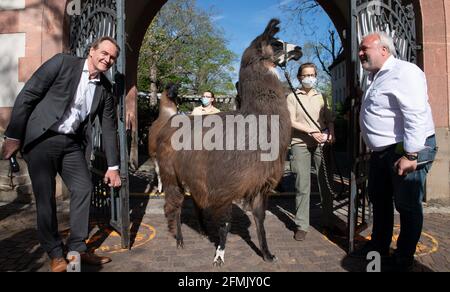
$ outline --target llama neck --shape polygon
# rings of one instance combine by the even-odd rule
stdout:
[[[166,94],[163,94],[161,97],[159,108],[160,115],[162,114],[171,116],[177,114],[177,107],[175,103],[168,98]]]

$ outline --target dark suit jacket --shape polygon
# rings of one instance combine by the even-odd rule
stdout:
[[[25,153],[32,147],[34,142],[47,132],[49,128],[61,119],[65,111],[74,97],[80,80],[85,59],[65,54],[57,54],[41,66],[26,83],[15,102],[10,122],[4,134],[8,137],[22,140],[22,149]],[[102,136],[105,154],[108,162],[108,166],[119,165],[117,141],[115,106],[110,83],[105,76],[101,74],[100,83],[96,88],[89,118],[80,125],[79,134],[85,140],[90,140],[89,131],[92,121],[98,116],[102,126]]]

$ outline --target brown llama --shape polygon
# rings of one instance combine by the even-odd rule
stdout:
[[[252,211],[255,221],[261,252],[265,261],[271,262],[277,259],[270,252],[267,244],[264,223],[269,191],[276,187],[283,174],[285,157],[290,140],[291,126],[286,100],[281,82],[273,71],[283,48],[283,43],[273,37],[279,30],[279,20],[272,19],[262,34],[255,39],[243,54],[239,76],[240,109],[237,111],[202,117],[184,117],[190,123],[189,136],[201,135],[205,140],[214,127],[207,120],[214,120],[215,124],[225,124],[228,119],[233,118],[245,120],[244,127],[220,128],[220,133],[224,139],[221,143],[218,135],[214,137],[221,145],[215,149],[190,150],[190,142],[181,149],[175,143],[182,128],[175,120],[181,116],[172,117],[160,132],[157,153],[163,185],[165,190],[165,204],[164,209],[170,231],[176,239],[178,248],[184,246],[181,228],[181,212],[185,189],[190,191],[196,210],[207,211],[219,226],[219,240],[214,261],[215,265],[223,265],[226,239],[230,226],[232,205],[233,201],[243,201]],[[249,145],[258,140],[258,134],[267,136],[279,151],[273,159],[262,159],[265,149],[260,145],[254,149]],[[264,126],[258,117],[266,117],[269,121]],[[260,130],[255,132],[243,130],[255,126]],[[231,140],[234,148],[229,150],[227,142]],[[200,228],[204,229],[202,218],[200,218]],[[300,48],[297,47],[299,58],[301,54]],[[244,134],[239,137],[240,129]],[[244,144],[244,148],[238,148]]]
[[[154,164],[156,174],[157,178],[157,192],[160,193],[162,192],[162,184],[160,176],[159,167],[156,157],[157,149],[157,138],[161,130],[170,118],[172,116],[177,114],[177,105],[178,89],[178,85],[172,83],[168,83],[165,88],[161,95],[159,106],[159,113],[158,117],[152,124],[149,130],[148,145],[148,151],[150,158]],[[147,187],[148,190],[151,187]]]

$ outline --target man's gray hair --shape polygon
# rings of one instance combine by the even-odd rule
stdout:
[[[366,36],[372,35],[376,35],[379,37],[380,41],[380,45],[384,47],[395,57],[397,57],[397,54],[393,39],[390,35],[385,32],[376,31],[378,32],[374,32],[367,35]]]

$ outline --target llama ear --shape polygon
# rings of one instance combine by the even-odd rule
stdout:
[[[263,34],[266,37],[270,38],[274,37],[274,35],[280,31],[280,28],[277,26],[280,24],[280,20],[274,18],[270,20]]]

